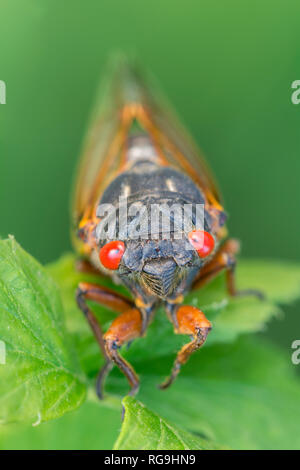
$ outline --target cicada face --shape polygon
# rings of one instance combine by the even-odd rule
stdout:
[[[147,301],[150,297],[168,300],[174,299],[187,291],[199,271],[213,256],[224,233],[225,216],[215,184],[203,160],[199,159],[198,153],[180,128],[159,105],[136,71],[128,70],[116,74],[111,84],[110,106],[104,109],[96,118],[89,136],[76,187],[74,213],[79,235],[82,241],[81,250],[100,270],[125,284],[135,296]]]
[[[164,300],[168,300],[176,298],[187,290],[192,281],[199,270],[203,262],[194,250],[189,250],[187,246],[188,241],[184,238],[177,240],[172,238],[169,240],[164,239],[157,241],[129,241],[122,261],[118,273],[124,284],[126,284],[132,292],[140,294],[144,299],[148,297],[157,297]]]

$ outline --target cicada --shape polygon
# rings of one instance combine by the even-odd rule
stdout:
[[[199,308],[184,304],[184,295],[192,289],[199,289],[225,269],[228,292],[232,295],[242,294],[236,290],[234,272],[239,244],[236,240],[227,238],[226,217],[220,194],[214,179],[198,149],[163,99],[159,99],[138,67],[123,60],[115,69],[104,92],[104,98],[96,108],[86,139],[76,181],[73,206],[74,244],[84,261],[79,265],[84,269],[96,271],[101,276],[110,276],[116,284],[120,283],[126,286],[132,297],[125,296],[100,284],[80,282],[76,295],[78,305],[86,317],[103,353],[106,362],[99,374],[97,382],[97,394],[102,398],[104,378],[115,363],[126,377],[130,385],[130,394],[137,393],[140,381],[133,368],[120,354],[120,347],[145,333],[157,308],[162,304],[176,334],[188,335],[192,338],[178,353],[170,375],[161,386],[163,390],[172,383],[192,353],[202,346],[212,328],[211,323]],[[99,303],[119,313],[105,333],[88,304],[89,300]],[[197,223],[195,207],[203,208]],[[158,216],[153,223],[152,208]],[[189,217],[184,213],[187,206]]]

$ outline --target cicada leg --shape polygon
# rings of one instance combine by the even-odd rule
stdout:
[[[175,334],[191,335],[193,339],[188,343],[182,347],[178,353],[173,366],[171,374],[160,386],[161,389],[165,389],[171,385],[179,373],[182,365],[186,363],[193,352],[199,349],[203,345],[212,326],[200,309],[192,306],[178,306],[173,304],[166,307],[172,310],[168,312],[173,321]]]
[[[137,375],[132,366],[123,358],[119,355],[118,350],[122,345],[129,342],[142,335],[143,330],[142,325],[143,325],[141,312],[136,308],[131,308],[120,315],[115,319],[103,337],[105,346],[105,351],[108,358],[116,364],[126,377],[131,387],[129,395],[133,395],[137,393],[139,386],[139,380]]]
[[[104,278],[105,276],[104,274],[100,273],[98,269],[88,260],[83,258],[79,258],[81,259],[76,260],[75,265],[75,269],[80,272],[94,275],[100,278]]]
[[[219,274],[222,270],[226,270],[226,281],[228,293],[232,296],[243,296],[252,295],[257,297],[262,300],[264,297],[263,293],[255,289],[238,290],[236,287],[235,276],[236,261],[235,256],[239,251],[240,246],[238,241],[234,239],[229,239],[224,243],[211,261],[200,271],[199,276],[195,281],[191,289],[198,289],[208,283]]]
[[[137,376],[129,364],[118,356],[115,348],[127,341],[140,335],[141,329],[139,326],[139,321],[142,325],[142,317],[139,311],[134,308],[134,303],[129,299],[105,287],[89,283],[80,283],[76,293],[76,299],[79,307],[85,315],[87,319],[106,360],[105,364],[98,375],[97,384],[97,393],[100,399],[103,397],[103,384],[108,372],[112,366],[112,360],[116,363],[124,373],[128,379],[134,391],[137,389],[138,383]],[[91,300],[104,305],[118,312],[124,312],[114,320],[111,326],[104,336],[98,320],[87,304],[87,300]]]

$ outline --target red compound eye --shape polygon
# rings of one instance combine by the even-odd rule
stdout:
[[[120,262],[125,250],[125,244],[121,241],[111,241],[104,245],[100,250],[99,255],[100,261],[105,268],[112,270],[118,269]]]
[[[211,234],[205,231],[198,230],[194,230],[188,234],[188,237],[191,244],[194,247],[198,254],[200,258],[204,258],[206,257],[213,251],[215,242],[214,243],[214,239]]]

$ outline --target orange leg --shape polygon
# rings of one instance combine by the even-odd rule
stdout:
[[[193,339],[181,348],[176,357],[170,377],[160,385],[161,390],[170,386],[176,378],[180,371],[181,366],[187,362],[191,354],[203,345],[212,326],[210,322],[206,318],[203,312],[197,308],[192,306],[184,306],[178,307],[176,306],[173,312],[173,320],[175,333],[178,334],[191,335]]]
[[[101,273],[100,272],[89,260],[82,258],[75,261],[75,269],[80,272],[84,273],[91,274],[95,275],[99,277],[105,277],[105,275]]]
[[[136,308],[131,308],[120,315],[113,321],[109,329],[104,335],[105,350],[108,358],[116,364],[126,377],[131,387],[129,394],[133,395],[138,391],[139,383],[138,377],[131,365],[123,358],[119,355],[117,350],[124,344],[142,335],[143,325],[141,312]]]
[[[200,272],[198,277],[193,284],[192,289],[199,289],[208,283],[219,274],[222,270],[226,269],[226,281],[228,293],[232,296],[238,296],[253,295],[261,299],[265,298],[260,291],[253,289],[237,290],[235,280],[235,273],[236,261],[235,256],[239,251],[239,242],[234,239],[229,239],[224,243],[211,261]]]
[[[118,312],[122,312],[133,308],[134,304],[131,300],[117,293],[110,289],[94,284],[81,282],[76,293],[76,299],[79,307],[85,315],[88,321],[96,339],[101,349],[106,360],[106,363],[100,372],[97,381],[97,394],[101,399],[103,395],[102,388],[104,380],[112,365],[111,359],[111,355],[107,353],[107,349],[103,335],[102,329],[97,318],[88,306],[86,301],[91,300],[104,305]]]

